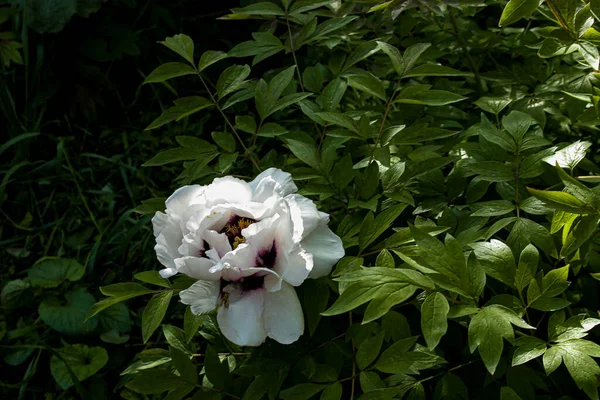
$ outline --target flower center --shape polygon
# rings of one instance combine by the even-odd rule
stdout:
[[[235,215],[230,218],[228,222],[221,231],[221,233],[225,233],[233,249],[237,248],[239,244],[247,242],[246,240],[242,235],[242,230],[246,228],[257,221],[251,218],[242,217]]]

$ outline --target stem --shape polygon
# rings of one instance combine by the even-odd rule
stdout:
[[[350,400],[354,399],[355,386],[356,368],[356,352],[354,338],[352,340],[352,350],[353,354],[352,365],[351,389],[351,391]],[[352,312],[349,312],[349,328],[351,327],[353,323],[352,318]]]
[[[386,107],[383,118],[381,122],[377,137],[373,148],[372,148],[370,157],[369,162],[369,166],[372,162],[374,157],[374,153],[379,143],[384,126],[391,107],[391,105],[399,87],[400,79],[396,82],[396,86],[393,93],[387,102]]]
[[[207,84],[200,73],[195,65],[194,66],[195,70],[210,98],[213,103],[217,109],[224,119],[226,123],[230,128],[243,148],[248,157],[253,164],[258,170],[259,172],[263,172],[261,168],[255,160],[252,153],[248,149],[239,135],[237,131],[231,123],[223,111],[214,97]]]
[[[520,289],[519,291],[519,296],[524,308],[525,316],[528,324],[531,325],[528,313],[527,308],[528,307],[525,301],[522,293]]]
[[[520,214],[519,195],[519,175],[520,155],[518,150],[516,157],[518,157],[517,158],[515,174],[515,199],[517,218],[520,218]]]
[[[475,64],[471,56],[468,51],[467,46],[462,37],[455,18],[454,13],[452,8],[449,8],[452,24],[458,44],[459,44],[472,71],[475,77],[477,93],[480,97],[483,92],[483,88],[481,78],[478,69]]]
[[[299,68],[299,67],[295,53],[295,48],[294,39],[292,35],[291,29],[287,13],[286,14],[286,23],[289,37],[290,41],[290,47],[291,51],[294,61],[296,67],[296,71],[298,76],[299,85],[300,85],[302,91],[304,92],[304,88],[303,86],[301,74]]]
[[[557,21],[561,26],[564,30],[566,30],[572,37],[572,34],[562,16],[558,10],[557,6],[556,8],[555,0],[546,0],[546,2],[553,13],[557,19]]]
[[[102,234],[102,232],[94,216],[89,207],[85,197],[77,179],[75,172],[70,162],[66,148],[64,151],[65,159],[67,162],[70,171],[72,175],[80,197],[92,221],[98,232]]]

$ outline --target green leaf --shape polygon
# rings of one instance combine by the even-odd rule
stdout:
[[[131,324],[128,307],[122,303],[118,303],[99,313],[98,317],[100,326],[103,331],[106,332],[113,330],[118,333],[129,332],[131,328]]]
[[[53,377],[63,390],[66,390],[75,384],[72,379],[70,372],[72,372],[78,381],[83,381],[97,373],[108,361],[108,355],[105,349],[101,347],[91,347],[81,344],[69,345],[57,350],[50,360],[50,369]]]
[[[393,269],[377,267],[370,267],[347,273],[336,280],[342,282],[350,282],[341,295],[331,307],[321,314],[327,316],[340,314],[351,310],[371,300],[375,300],[375,306],[369,305],[362,323],[367,323],[384,315],[391,307],[404,301],[412,295],[417,287],[426,288],[431,290],[435,288],[432,281],[419,272],[407,269]]]
[[[567,168],[574,169],[585,157],[587,149],[591,146],[590,142],[579,140],[557,151],[552,155],[542,160],[553,166],[557,165],[562,168]]]
[[[227,54],[221,51],[214,51],[210,50],[203,53],[198,64],[198,72],[201,72],[208,67],[213,64],[228,57]]]
[[[129,299],[135,297],[151,293],[155,293],[155,291],[135,283],[120,283],[108,286],[100,287],[100,291],[105,295],[110,297],[93,305],[85,319],[93,318],[92,317],[107,308],[115,304]]]
[[[476,211],[471,214],[472,217],[479,216],[487,217],[494,216],[501,216],[512,212],[516,209],[512,202],[504,200],[494,200],[492,201],[472,204],[471,207]]]
[[[514,165],[508,165],[504,163],[495,161],[479,161],[481,162],[476,162],[469,165],[469,169],[473,172],[479,175],[479,179],[494,182],[513,181],[515,177]]]
[[[165,204],[166,198],[154,198],[146,200],[142,200],[142,204],[136,207],[133,211],[142,215],[154,214],[158,211],[164,212],[165,208]]]
[[[520,338],[515,341],[515,346],[517,346],[513,354],[512,363],[512,367],[523,364],[542,355],[546,352],[546,342],[538,338],[531,336],[525,336]]]
[[[321,395],[320,400],[339,400],[342,398],[343,390],[342,384],[339,382],[334,382],[334,383],[330,385],[323,391]]]
[[[20,304],[23,297],[31,286],[28,280],[15,279],[8,282],[3,288],[0,295],[1,302],[2,306],[7,307],[15,306]]]
[[[158,327],[162,321],[165,315],[171,299],[173,292],[174,291],[170,290],[154,295],[146,306],[142,315],[142,330],[143,342],[146,343],[152,334]]]
[[[567,266],[549,271],[541,281],[541,286],[534,278],[530,283],[527,292],[527,299],[529,307],[543,311],[551,311],[563,308],[571,304],[563,299],[551,299],[564,292],[569,285],[567,281],[568,276],[569,266]]]
[[[287,107],[294,104],[298,103],[312,95],[312,93],[307,93],[302,92],[298,93],[293,93],[285,96],[278,100],[271,109],[269,109],[265,117],[270,115]]]
[[[468,332],[469,347],[472,354],[478,348],[480,356],[489,372],[493,375],[500,360],[504,345],[503,338],[513,342],[514,336],[513,325],[528,329],[535,329],[527,324],[511,310],[503,306],[497,305],[490,305],[481,309],[472,319],[469,325]]]
[[[329,123],[337,125],[356,133],[359,133],[359,129],[356,123],[353,119],[346,115],[342,113],[338,112],[318,112],[317,116],[323,120]]]
[[[292,81],[296,69],[295,65],[284,70],[273,77],[269,83],[267,94],[267,99],[268,109],[272,108],[285,90],[289,86]]]
[[[539,253],[536,247],[529,243],[523,250],[520,255],[518,266],[516,271],[514,284],[519,291],[520,292],[529,284],[536,274],[539,261]]]
[[[194,51],[194,44],[192,40],[189,36],[183,34],[179,34],[171,37],[167,37],[164,42],[158,42],[165,46],[178,54],[185,59],[191,64],[194,65],[194,59],[193,61]]]
[[[382,346],[384,337],[384,332],[379,332],[377,335],[363,341],[358,347],[356,354],[356,361],[358,366],[360,370],[363,370],[369,366],[378,356]]]
[[[513,101],[509,98],[497,97],[482,97],[473,103],[485,111],[497,115],[507,106]]]
[[[175,100],[175,106],[170,108],[165,111],[147,127],[144,130],[150,130],[155,129],[168,123],[174,121],[178,121],[207,107],[213,106],[213,103],[208,99],[198,96],[192,96]]]
[[[486,273],[496,279],[512,287],[514,284],[516,267],[512,251],[506,244],[493,238],[490,242],[474,243],[471,245],[480,264],[484,268]]]
[[[462,72],[458,70],[448,67],[440,65],[434,64],[424,64],[413,68],[404,75],[404,78],[412,77],[431,76],[470,76],[471,73]]]
[[[322,96],[322,106],[324,111],[334,111],[339,104],[345,93],[347,88],[347,84],[340,78],[336,78],[327,85],[323,91]]]
[[[393,67],[400,77],[402,77],[402,56],[399,50],[393,46],[388,44],[388,43],[377,41],[379,48],[389,57]]]
[[[185,340],[188,344],[194,336],[198,333],[199,328],[203,325],[205,316],[201,315],[196,315],[191,312],[191,308],[187,306],[184,316],[184,324]]]
[[[325,389],[328,386],[323,384],[306,383],[302,383],[281,391],[279,395],[282,400],[307,400],[311,397]]]
[[[511,111],[508,115],[502,118],[502,125],[505,130],[513,137],[519,147],[523,138],[531,126],[537,122],[532,116],[526,113],[519,111]]]
[[[269,385],[271,382],[271,377],[267,375],[260,375],[251,383],[245,391],[242,400],[260,400],[269,390]]]
[[[235,140],[232,134],[228,132],[211,132],[211,136],[217,145],[226,151],[230,152],[234,152],[236,145]]]
[[[284,11],[280,7],[275,4],[268,2],[259,2],[242,8],[238,8],[233,10],[234,14],[245,15],[259,15],[263,16],[267,15],[272,16],[281,16],[285,15]]]
[[[266,137],[274,137],[282,135],[288,133],[288,130],[280,125],[275,123],[267,123],[262,125],[262,126],[257,133],[257,136]]]
[[[176,162],[200,159],[207,155],[207,149],[186,147],[180,147],[178,148],[170,149],[162,152],[153,157],[153,158],[142,165],[142,166],[146,167],[151,166],[160,166]],[[211,148],[210,152],[214,151]]]
[[[227,95],[235,91],[241,87],[245,80],[250,74],[251,71],[248,65],[239,66],[241,65],[234,65],[229,67],[222,72],[219,77],[216,86],[216,90],[220,100]]]
[[[162,326],[163,333],[167,342],[171,346],[187,354],[191,354],[191,350],[187,346],[186,334],[183,330],[177,327],[170,325],[166,324]]]
[[[139,373],[135,374],[132,380],[126,384],[126,387],[138,393],[145,394],[155,394],[160,393],[180,387],[188,384],[178,376],[161,368],[154,368],[141,371]]]
[[[317,150],[314,144],[305,142],[300,140],[288,139],[286,142],[289,148],[296,157],[313,168],[317,170],[319,169],[319,160]]]
[[[304,291],[303,308],[306,314],[306,318],[308,327],[309,334],[312,336],[316,329],[321,318],[321,314],[327,307],[330,295],[329,286],[322,280],[311,280],[304,281],[303,285]]]
[[[161,277],[157,271],[144,271],[134,275],[134,279],[147,283],[167,288],[171,288],[170,282],[166,279]]]
[[[189,355],[174,347],[170,347],[169,349],[171,357],[173,364],[179,373],[181,377],[184,380],[192,384],[197,384],[198,379],[198,375],[195,366],[190,359]]]
[[[444,295],[438,292],[434,292],[427,296],[421,307],[421,328],[426,342],[429,349],[434,349],[439,343],[441,339],[446,332],[448,326],[447,321],[447,317],[449,310],[449,305]]]
[[[523,18],[529,18],[533,12],[537,9],[541,2],[540,0],[510,0],[503,10],[499,23],[500,26],[506,26],[511,24]]]
[[[235,126],[237,129],[247,133],[253,134],[256,133],[257,127],[256,122],[252,116],[246,115],[244,116],[236,116],[235,119]]]
[[[577,214],[586,214],[593,213],[596,211],[584,203],[568,192],[550,191],[546,191],[529,188],[527,188],[530,194],[534,196],[550,208]]]
[[[143,84],[150,83],[156,83],[163,82],[169,79],[182,76],[195,74],[196,72],[193,68],[185,64],[177,62],[173,62],[164,64],[158,67],[147,76],[143,83]]]
[[[600,55],[598,49],[596,45],[590,42],[586,41],[581,41],[576,45],[578,45],[577,49],[578,51],[590,67],[597,71],[600,67]]]
[[[66,304],[55,297],[51,297],[44,300],[40,303],[38,310],[41,319],[53,329],[59,332],[72,335],[91,333],[99,323],[97,318],[86,319],[86,316],[94,304],[95,300],[93,296],[87,292],[84,288],[79,288],[65,294]]]
[[[578,221],[573,229],[569,233],[564,241],[563,248],[561,249],[560,256],[565,257],[569,256],[575,252],[597,232],[600,219],[596,214],[583,217]]]
[[[524,400],[510,387],[506,386],[501,388],[500,393],[500,400]]]
[[[395,268],[395,261],[392,254],[386,249],[383,249],[379,254],[377,257],[375,265],[386,268]]]
[[[356,64],[361,61],[372,55],[380,50],[380,47],[376,41],[369,41],[360,44],[350,53],[346,59],[343,67],[341,72],[343,72]]]
[[[385,101],[387,100],[384,86],[380,79],[370,73],[365,71],[364,73],[358,74],[348,75],[348,85],[355,89],[360,90],[378,98]]]
[[[360,251],[364,250],[389,228],[389,227],[402,212],[406,208],[407,204],[398,204],[378,214],[377,217],[373,217],[373,213],[369,213],[363,222],[360,231],[359,237]]]
[[[47,257],[41,259],[28,270],[28,279],[30,284],[35,287],[50,288],[57,287],[67,280],[72,282],[80,280],[83,276],[86,268],[75,260],[55,257]]]
[[[431,90],[424,87],[429,85],[417,85],[407,87],[400,92],[393,101],[397,103],[436,106],[442,106],[461,101],[467,98],[455,93],[441,90]]]
[[[567,174],[563,169],[557,166],[556,169],[559,176],[565,186],[566,190],[575,196],[579,200],[589,206],[596,209],[598,208],[598,204],[600,201],[598,194],[593,191],[583,184]]]
[[[219,358],[218,354],[210,344],[207,348],[205,356],[205,365],[206,375],[209,380],[215,387],[220,388],[224,388],[227,379],[229,375],[229,368],[226,361],[222,362]]]

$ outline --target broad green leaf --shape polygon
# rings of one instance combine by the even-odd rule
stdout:
[[[470,215],[474,217],[479,216],[487,217],[494,216],[499,216],[507,214],[512,212],[516,209],[512,202],[504,200],[493,200],[487,202],[477,203],[470,205],[475,211]]]
[[[509,115],[502,117],[502,125],[505,130],[513,137],[519,147],[523,138],[533,124],[536,124],[537,122],[533,117],[526,113],[519,111],[511,111]]]
[[[250,67],[247,65],[242,66],[238,65],[233,65],[224,70],[220,75],[217,82],[216,87],[217,93],[220,99],[233,92],[240,88],[243,83],[250,73]]]
[[[399,50],[393,46],[387,43],[383,42],[377,41],[379,48],[389,57],[393,67],[400,77],[402,77],[402,56]]]
[[[312,336],[316,329],[321,318],[321,314],[327,307],[330,294],[329,286],[326,285],[324,281],[319,279],[320,280],[308,280],[303,283],[304,293],[303,306],[306,316],[306,320],[308,327],[308,333]]]
[[[169,79],[182,76],[195,74],[196,72],[193,68],[186,64],[181,63],[177,62],[173,62],[164,64],[158,67],[147,76],[143,83],[156,83],[163,82]]]
[[[385,101],[386,97],[385,89],[380,79],[369,73],[365,72],[366,73],[350,75],[348,77],[348,85],[355,89],[360,90],[378,98]]]
[[[511,310],[503,306],[497,305],[490,305],[481,309],[472,319],[469,325],[468,332],[469,347],[472,354],[477,348],[484,364],[489,372],[493,375],[500,360],[504,345],[503,339],[514,340],[514,333],[512,324],[527,329],[535,329],[527,324]]]
[[[373,299],[376,305],[366,310],[363,323],[367,323],[384,315],[391,307],[404,301],[411,296],[418,287],[434,289],[433,282],[419,272],[406,269],[393,269],[377,267],[363,268],[357,271],[347,273],[336,280],[349,283],[341,295],[331,307],[321,314],[327,316],[340,314],[351,310]]]
[[[100,369],[104,367],[108,361],[108,355],[105,349],[101,347],[91,347],[81,344],[69,345],[55,351],[50,360],[50,368],[52,375],[61,388],[65,390],[74,385],[69,368],[79,382],[83,381],[97,373]]]
[[[405,77],[407,73],[411,70],[420,57],[431,45],[430,43],[417,43],[408,47],[404,52],[402,58],[400,62],[400,69],[399,73],[400,77]]]
[[[336,78],[329,83],[324,89],[321,97],[323,110],[327,112],[336,110],[347,89],[347,84],[341,78]]]
[[[164,42],[159,42],[170,49],[178,54],[185,59],[191,64],[194,65],[194,44],[192,40],[189,36],[182,34],[178,34],[171,37],[167,37]]]
[[[146,200],[142,200],[142,204],[136,207],[133,211],[142,215],[154,214],[158,211],[163,212],[165,211],[165,204],[166,198],[162,197],[163,198],[154,198]]]
[[[567,168],[574,169],[585,157],[587,149],[591,146],[590,142],[579,140],[559,150],[551,156],[545,158],[542,160],[553,166],[557,165],[562,168]]]
[[[528,219],[520,218],[515,220],[515,219],[507,220],[508,223],[515,221],[508,237],[506,243],[517,257],[529,243],[533,243],[546,254],[551,255],[556,252],[554,241],[547,229],[541,225]]]
[[[500,18],[499,25],[502,26],[506,26],[511,24],[523,18],[529,18],[533,12],[537,9],[541,2],[540,0],[510,0],[504,9]]]
[[[359,62],[365,59],[380,50],[380,47],[376,41],[368,41],[370,42],[365,42],[359,45],[350,53],[346,59],[343,67],[342,72],[353,66]]]
[[[157,329],[165,315],[173,293],[172,289],[153,296],[147,304],[142,315],[142,330],[143,342],[146,343],[154,331]]]
[[[154,368],[141,371],[134,375],[133,379],[126,384],[126,387],[138,393],[145,394],[157,394],[183,386],[188,384],[182,378],[162,368]]]
[[[273,3],[269,2],[258,2],[242,8],[238,8],[233,10],[234,14],[247,15],[258,15],[281,16],[285,15],[284,11],[280,7]]]
[[[228,57],[227,54],[221,51],[214,51],[210,50],[203,53],[198,64],[198,72],[201,72],[208,67],[213,64]]]
[[[234,138],[232,134],[228,132],[211,132],[211,136],[216,144],[220,147],[226,151],[231,152],[235,152],[236,143]]]
[[[568,192],[550,191],[546,191],[529,188],[527,188],[530,194],[534,196],[550,208],[576,214],[586,214],[593,213],[596,211],[584,203]]]
[[[184,316],[184,331],[185,335],[186,343],[189,343],[194,336],[198,333],[200,327],[203,325],[205,316],[201,315],[196,315],[191,312],[191,307],[187,307]]]
[[[493,238],[490,242],[473,243],[471,245],[480,264],[484,268],[486,273],[496,279],[512,287],[515,279],[515,261],[511,249],[504,243]]]
[[[358,347],[356,354],[356,361],[358,366],[360,370],[363,370],[371,364],[379,355],[380,350],[383,343],[384,336],[384,332],[377,333],[377,335],[363,341]]]
[[[495,161],[482,161],[469,164],[469,169],[479,175],[479,179],[494,182],[513,181],[515,177],[515,171],[513,165]]]
[[[135,297],[156,292],[136,283],[120,283],[108,286],[100,287],[100,291],[109,298],[103,300],[93,305],[85,319],[93,318],[92,317],[101,311],[115,304],[129,299]]]
[[[407,204],[398,204],[380,213],[374,218],[370,212],[363,222],[359,236],[359,243],[361,252],[365,249],[379,237],[394,221],[402,212],[406,208]]]
[[[31,288],[31,285],[28,280],[15,279],[8,282],[5,285],[2,289],[0,296],[2,306],[6,307],[17,306],[22,303],[20,300],[27,294],[27,289]]]
[[[257,129],[257,125],[255,120],[252,116],[246,115],[239,116],[239,115],[235,117],[235,128],[244,132],[252,134],[255,134]]]
[[[458,70],[448,67],[440,65],[434,64],[424,64],[413,68],[404,75],[405,78],[411,77],[432,76],[470,76],[471,73],[462,72]]]
[[[306,383],[302,383],[289,388],[282,391],[279,395],[282,400],[307,400],[327,387],[327,385],[322,384]]]
[[[546,352],[546,342],[538,338],[531,336],[525,336],[517,339],[515,343],[516,348],[513,354],[512,363],[512,367],[523,364],[542,355]]]
[[[560,253],[561,257],[565,257],[569,256],[575,252],[598,231],[598,225],[600,222],[600,217],[597,215],[589,215],[587,216],[583,216],[569,233],[564,241],[563,246]]]
[[[187,344],[186,336],[185,332],[181,329],[172,325],[163,324],[162,327],[163,333],[166,340],[169,345],[189,355],[192,353]]]
[[[192,384],[197,384],[198,376],[195,365],[192,362],[187,354],[178,349],[174,347],[169,348],[172,361],[173,364],[179,373],[182,379]]]
[[[478,126],[477,133],[485,139],[499,146],[503,149],[510,152],[515,153],[517,150],[517,144],[512,136],[505,131],[497,128],[482,114],[481,117],[481,122]]]
[[[168,123],[174,121],[178,121],[207,107],[213,106],[213,103],[208,99],[198,96],[192,96],[175,100],[175,106],[172,107],[166,110],[145,129],[146,130],[155,129]]]
[[[560,178],[565,186],[566,190],[575,196],[579,200],[589,206],[593,208],[597,209],[600,202],[600,196],[583,184],[567,174],[562,168],[556,167],[557,172]]]
[[[136,279],[142,282],[149,283],[154,285],[161,286],[167,288],[171,288],[170,282],[166,279],[161,277],[157,271],[144,271],[134,275],[134,279]]]
[[[317,116],[326,122],[340,126],[353,132],[358,133],[359,129],[356,123],[353,119],[346,115],[340,112],[318,112]]]
[[[509,98],[499,97],[482,97],[473,103],[485,111],[497,115],[507,106],[513,101]]]
[[[100,312],[98,316],[99,324],[103,332],[107,332],[113,330],[119,333],[129,332],[131,328],[130,313],[129,309],[124,303],[118,303]]]
[[[265,137],[274,137],[286,134],[288,130],[282,126],[276,123],[264,123],[260,128],[257,133],[258,136]]]
[[[284,70],[273,77],[269,83],[268,88],[266,101],[268,105],[268,109],[272,108],[285,90],[289,85],[292,81],[296,69],[295,65]]]
[[[524,400],[510,387],[506,386],[501,388],[500,393],[500,400]]]
[[[323,391],[321,395],[320,400],[339,400],[342,398],[343,390],[342,384],[339,382],[334,382],[334,383],[330,385]]]
[[[49,288],[57,287],[65,281],[77,281],[81,279],[85,272],[85,267],[75,260],[55,257],[48,257],[41,259],[32,266],[28,271],[28,280],[31,285],[36,287]]]
[[[269,385],[271,381],[271,377],[267,375],[260,375],[251,383],[245,391],[242,400],[260,400],[269,390]]]
[[[297,15],[309,11],[316,9],[325,5],[328,5],[332,3],[332,0],[299,0],[293,2],[292,6],[289,11],[290,11],[290,15]]]
[[[375,264],[378,266],[388,268],[395,268],[395,261],[392,254],[386,249],[383,249],[379,254],[377,257],[376,262]]]
[[[269,109],[265,117],[270,115],[287,107],[294,104],[298,103],[312,95],[311,93],[298,92],[300,93],[293,93],[285,96],[280,99],[275,103],[271,109]]]
[[[143,164],[144,167],[153,166],[160,166],[176,162],[201,159],[208,156],[208,153],[212,153],[213,149],[204,148],[180,147],[178,148],[170,149],[159,153],[150,160]]]
[[[439,343],[439,342],[447,330],[448,325],[447,320],[447,315],[449,311],[449,305],[444,295],[439,292],[434,292],[427,296],[421,307],[421,328],[426,342],[429,349],[434,349]]]
[[[539,253],[536,247],[529,243],[523,250],[520,255],[518,266],[516,271],[514,284],[519,291],[520,292],[527,286],[536,275],[539,259]]]
[[[394,102],[398,103],[437,106],[442,106],[461,101],[467,98],[455,93],[441,90],[435,90],[425,89],[420,86],[409,86],[401,91],[395,98]]]
[[[226,361],[222,362],[213,347],[209,345],[206,350],[205,361],[206,376],[213,385],[218,388],[224,388],[227,379],[229,375],[229,369]]]
[[[577,45],[578,51],[590,67],[597,71],[600,67],[600,55],[598,49],[596,45],[590,42],[586,41],[580,41]]]
[[[87,314],[94,305],[95,301],[94,297],[83,288],[79,288],[64,294],[66,302],[64,302],[55,297],[51,297],[44,300],[40,303],[38,310],[41,319],[53,329],[59,332],[71,335],[84,334],[88,334],[92,332],[98,324],[98,318],[85,319]]]
[[[313,143],[308,143],[300,140],[288,139],[286,142],[289,148],[296,157],[313,168],[317,170],[319,169],[319,159],[316,147]]]
[[[549,271],[541,281],[541,285],[534,279],[531,280],[527,292],[527,301],[529,307],[543,311],[551,311],[563,308],[571,304],[563,299],[552,299],[556,296],[564,292],[569,285],[567,281],[568,276],[569,266],[567,266]]]

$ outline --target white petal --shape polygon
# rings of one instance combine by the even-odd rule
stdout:
[[[217,316],[217,320],[222,333],[230,341],[240,346],[257,346],[263,343],[266,338],[266,334],[263,321],[263,315],[264,291],[260,290],[255,290],[243,294],[235,301],[229,303],[227,308],[224,304],[220,305]]]
[[[191,204],[196,204],[200,201],[206,186],[194,185],[187,185],[189,186],[184,186],[176,190],[166,201],[166,212],[173,215],[180,216],[184,213]]]
[[[301,240],[306,237],[318,226],[321,219],[321,216],[316,206],[313,201],[303,196],[296,194],[285,196],[284,200],[289,204],[290,215],[293,222],[293,239],[297,244]]]
[[[293,182],[291,174],[275,168],[269,168],[261,173],[252,181],[248,184],[257,198],[263,198],[263,200],[254,200],[257,201],[262,201],[276,193],[282,196],[285,196],[289,194],[294,193],[298,190],[297,186]],[[261,186],[261,181],[266,178],[268,178],[266,183],[265,181]],[[272,181],[273,181],[279,185],[274,185]],[[268,190],[272,190],[271,194]]]
[[[207,204],[218,204],[223,202],[228,203],[239,203],[243,204],[251,201],[252,196],[252,192],[248,183],[242,180],[227,175],[226,177],[214,179],[212,183],[206,187],[204,194],[207,199]]]
[[[275,292],[269,292],[265,293],[263,318],[267,336],[283,344],[289,344],[297,341],[304,331],[304,319],[300,303],[295,290],[292,286],[284,282],[280,290]]]
[[[220,280],[220,274],[210,272],[211,267],[215,265],[215,262],[207,258],[185,256],[174,260],[178,271],[179,272],[196,279],[211,281]]]
[[[345,254],[341,239],[331,231],[327,225],[322,221],[318,227],[306,238],[301,242],[301,246],[309,253],[313,255],[313,268],[309,275],[310,279],[328,275],[337,261],[342,258]]]
[[[278,264],[275,269],[275,270],[281,274],[283,280],[294,286],[298,286],[304,282],[304,281],[309,275],[313,268],[313,255],[299,247],[287,254],[284,261],[285,265]]]
[[[179,295],[183,304],[190,305],[193,314],[198,315],[214,310],[217,306],[219,291],[219,282],[212,282],[200,280],[191,285],[188,289],[181,291]]]
[[[166,227],[168,223],[169,219],[168,215],[162,212],[158,211],[159,212],[156,212],[152,219],[153,229],[154,236],[157,237]]]
[[[256,223],[250,225],[246,228],[242,230],[242,235],[247,239],[246,243],[250,245],[255,249],[256,253],[260,253],[262,251],[269,251],[273,247],[275,238],[275,230],[277,227],[280,217],[279,215],[275,215],[275,216],[264,219]]]
[[[231,251],[232,249],[226,234],[217,232],[212,230],[208,230],[203,233],[204,238],[211,248],[216,250],[219,257],[223,257],[227,253]]]

